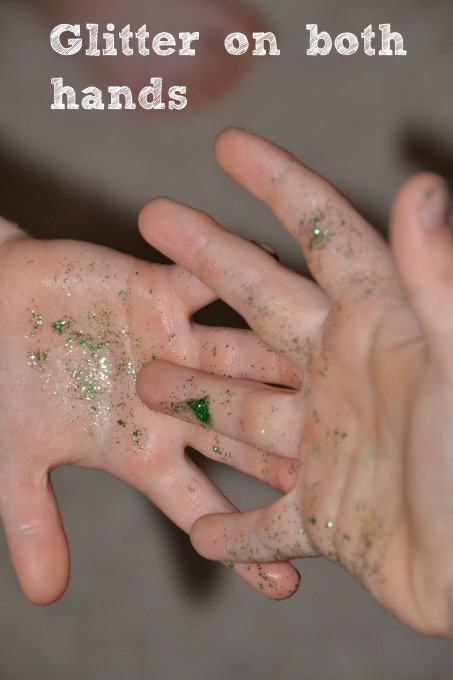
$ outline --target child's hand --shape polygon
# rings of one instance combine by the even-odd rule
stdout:
[[[199,368],[262,380],[269,370],[276,379],[291,385],[287,362],[280,360],[249,332],[200,327],[191,322],[191,315],[216,297],[202,284],[179,267],[152,265],[95,245],[66,241],[42,242],[23,237],[2,220],[0,234],[6,241],[0,248],[0,512],[15,569],[26,596],[35,603],[49,603],[61,595],[67,585],[69,562],[66,540],[49,479],[49,470],[66,463],[106,470],[144,493],[187,533],[196,519],[206,513],[231,511],[233,507],[186,456],[183,449],[190,445],[213,459],[219,457],[215,450],[225,448],[225,438],[147,410],[135,393],[135,375],[145,361],[158,357]],[[286,597],[297,588],[298,576],[290,565],[237,566],[236,570],[247,581],[276,598]],[[247,446],[236,446],[231,460],[242,470],[267,477],[277,488],[288,490],[290,461],[280,463]]]
[[[282,267],[261,250],[216,226],[207,216],[172,203],[150,203],[142,217],[142,232],[156,247],[193,272],[240,313],[267,344],[293,361],[304,372],[301,388],[291,391],[239,380],[231,380],[157,362],[145,368],[138,381],[139,393],[150,406],[166,412],[167,402],[210,396],[213,430],[273,454],[292,456],[300,465],[298,485],[269,507],[241,514],[227,514],[201,519],[192,530],[192,541],[199,551],[212,559],[269,560],[321,554],[343,565],[382,603],[410,625],[423,633],[453,636],[453,235],[448,223],[448,197],[445,184],[435,175],[422,175],[412,180],[400,193],[394,207],[391,226],[392,250],[333,187],[281,150],[245,132],[234,130],[224,133],[216,148],[221,165],[233,178],[269,205],[282,224],[300,243],[318,285]],[[159,213],[159,231],[153,227],[154,214]]]

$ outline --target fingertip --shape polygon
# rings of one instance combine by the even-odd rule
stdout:
[[[396,195],[392,205],[391,222],[391,226],[394,230],[398,228],[398,224],[409,217],[415,220],[421,224],[421,216],[424,205],[432,194],[434,188],[443,186],[447,187],[445,180],[440,176],[433,173],[426,172],[417,174],[406,180]]]
[[[67,589],[69,582],[70,567],[68,559],[59,565],[59,573],[56,573],[56,566],[54,562],[51,566],[53,573],[52,580],[49,581],[47,572],[37,568],[36,573],[28,572],[23,578],[18,574],[18,578],[21,588],[27,600],[33,604],[40,606],[48,606],[59,600],[63,596]]]
[[[215,156],[219,164],[225,172],[228,172],[229,163],[233,160],[236,154],[236,148],[242,146],[249,139],[257,136],[251,132],[244,128],[232,126],[222,131],[217,138],[214,147]]]
[[[170,380],[174,379],[175,371],[179,371],[179,367],[168,361],[156,359],[144,365],[137,375],[136,386],[136,390],[138,395],[148,408],[164,412],[167,412],[165,398],[168,397]]]
[[[160,217],[166,214],[175,202],[167,196],[158,196],[148,201],[141,209],[138,218],[138,222],[139,230],[143,237],[147,240],[147,236],[149,232],[156,223],[156,219],[158,212]]]
[[[230,126],[220,132],[215,141],[215,150],[220,149],[223,145],[227,143],[238,134],[244,133],[248,132],[243,128],[239,126]]]
[[[453,335],[453,326],[451,322],[451,301],[453,293],[453,232],[449,214],[450,206],[450,198],[447,183],[440,176],[430,173],[424,173],[415,176],[405,183],[395,198],[391,218],[391,244],[396,264],[403,286],[428,337],[436,343],[440,340],[448,345]]]
[[[228,560],[228,554],[218,554],[221,548],[218,544],[217,535],[214,527],[216,520],[226,513],[218,513],[201,516],[197,519],[192,526],[190,532],[190,540],[193,547],[199,555],[209,560],[219,561],[220,560],[224,561]],[[218,550],[213,550],[215,545]]]
[[[137,376],[136,383],[136,390],[138,395],[143,402],[148,405],[151,399],[151,393],[156,371],[160,363],[158,359],[147,363],[142,367]]]
[[[66,538],[62,527],[46,530],[35,536],[24,536],[12,538],[9,542],[11,557],[20,586],[26,598],[32,603],[38,605],[48,605],[58,600],[65,592],[69,583],[70,565],[69,551]]]
[[[274,601],[283,601],[288,599],[296,593],[300,585],[301,580],[299,572],[290,564],[285,562],[280,562],[276,563],[226,563],[230,568],[250,586],[259,593]]]

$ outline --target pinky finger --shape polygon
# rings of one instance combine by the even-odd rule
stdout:
[[[241,513],[226,513],[202,517],[192,526],[191,539],[196,550],[203,556],[209,559],[225,561],[229,559],[235,562],[276,562],[284,560],[317,555],[305,531],[301,521],[297,498],[298,491],[296,489],[267,507]]]

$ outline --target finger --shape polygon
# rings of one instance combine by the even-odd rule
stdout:
[[[249,585],[269,598],[275,600],[282,600],[287,599],[293,595],[297,590],[300,584],[300,575],[288,562],[268,563],[239,563],[230,559],[223,562]]]
[[[196,447],[203,453],[212,455],[213,442],[212,433],[192,435],[197,428],[174,420],[170,423],[161,423],[165,416],[154,414],[155,426],[160,428],[162,435],[159,440],[160,451],[156,451],[143,439],[140,449],[135,448],[129,455],[119,457],[110,463],[108,471],[145,495],[172,521],[188,534],[194,522],[202,515],[219,512],[233,512],[235,508],[193,462],[189,457],[185,456],[181,450],[181,441]],[[233,570],[249,585],[275,599],[282,599],[290,596],[298,587],[300,578],[296,570],[288,564],[282,563],[275,565],[243,565]],[[220,439],[220,444],[224,447],[224,441]],[[160,464],[155,460],[160,457]]]
[[[217,299],[217,295],[195,276],[190,272],[176,265],[170,266],[169,275],[170,285],[172,286],[174,295],[173,298],[182,302],[186,307],[188,315],[191,315],[213,302]]]
[[[191,427],[187,445],[200,452],[206,457],[226,465],[263,482],[282,493],[286,493],[294,487],[298,471],[298,461],[290,458],[274,455],[243,443],[226,436],[197,427]]]
[[[300,393],[278,389],[265,385],[238,380],[225,379],[162,361],[154,361],[143,368],[138,377],[137,391],[142,400],[153,410],[174,416],[186,422],[200,424],[212,429],[221,434],[268,452],[293,458],[298,458],[301,433],[298,424],[302,424],[301,402]]]
[[[296,388],[300,388],[302,380],[302,372],[300,368],[286,358],[274,352],[264,343],[258,339],[254,333],[246,330],[216,328],[194,325],[194,339],[199,355],[199,367],[204,371],[214,372],[219,375],[281,385]]]
[[[191,539],[196,551],[208,559],[225,561],[230,559],[236,562],[275,561],[316,555],[318,553],[313,547],[301,522],[299,505],[297,500],[298,494],[297,489],[267,507],[242,513],[222,514],[202,517],[192,526]]]
[[[147,241],[169,257],[194,273],[212,290],[245,318],[249,325],[271,348],[296,359],[299,355],[301,341],[316,334],[328,312],[329,306],[327,299],[317,286],[278,263],[261,248],[222,229],[206,214],[165,199],[156,199],[143,208],[139,221],[141,232]]]
[[[449,215],[450,204],[447,183],[439,177],[431,174],[421,174],[409,180],[399,193],[394,204],[391,221],[391,241],[397,266],[403,283],[432,348],[438,350],[445,356],[451,357],[453,334],[452,302],[453,298],[453,230]]]
[[[288,232],[299,241],[312,274],[329,296],[335,299],[346,289],[357,284],[369,285],[369,278],[382,286],[394,274],[385,242],[371,226],[367,223],[338,190],[323,178],[302,164],[286,151],[245,130],[231,129],[221,134],[216,145],[216,156],[221,167],[237,182],[258,198],[266,203]]]
[[[21,587],[26,597],[33,603],[43,605],[52,603],[60,597],[66,589],[69,577],[69,552],[66,538],[54,494],[47,473],[42,478],[30,479],[26,471],[22,470],[9,475],[2,481],[0,494],[1,514],[5,533],[12,561]]]

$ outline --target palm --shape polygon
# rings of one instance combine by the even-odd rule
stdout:
[[[48,478],[49,471],[65,463],[104,469],[143,492],[187,532],[196,518],[206,512],[232,507],[184,454],[185,446],[193,446],[213,457],[213,436],[148,410],[135,394],[135,375],[145,361],[160,358],[239,375],[246,364],[232,359],[225,347],[239,342],[246,352],[262,358],[261,371],[270,359],[249,333],[199,327],[190,320],[194,311],[212,301],[213,296],[201,283],[179,268],[151,265],[97,246],[74,242],[43,242],[23,239],[9,241],[0,251],[2,290],[0,321],[2,390],[0,394],[1,487],[0,510],[16,571],[26,593],[33,601],[48,602],[58,596],[65,587],[68,571],[67,547]],[[285,594],[298,584],[294,571],[285,565],[273,569],[275,582],[284,581]],[[246,579],[258,587],[259,573],[239,567]],[[266,465],[255,456],[246,463],[257,469]]]
[[[260,559],[291,558],[321,554],[342,564],[382,602],[412,626],[429,633],[451,633],[453,575],[450,558],[453,547],[452,510],[453,466],[450,453],[453,434],[451,346],[445,324],[451,313],[451,236],[446,229],[440,247],[429,245],[435,236],[421,230],[413,204],[435,178],[422,175],[394,208],[393,251],[333,187],[280,150],[248,133],[233,130],[221,136],[217,149],[221,166],[255,195],[264,201],[301,245],[316,284],[278,265],[268,255],[221,229],[205,216],[176,205],[151,204],[142,217],[142,230],[155,246],[192,271],[245,317],[253,329],[271,347],[290,359],[302,371],[303,383],[293,392],[239,380],[230,380],[157,363],[140,376],[139,391],[147,402],[162,410],[170,394],[189,398],[192,387],[209,395],[213,405],[213,426],[219,432],[273,454],[292,455],[299,463],[299,482],[288,494],[266,508],[250,512],[204,518],[195,525],[190,536],[199,551],[210,558]],[[160,210],[161,229],[152,229],[153,210]],[[196,225],[198,240],[191,253],[189,237]],[[420,283],[419,266],[426,268]],[[152,378],[154,397],[147,389]]]
[[[411,428],[414,390],[418,388],[426,350],[417,322],[399,295],[374,290],[372,304],[362,289],[356,296],[345,295],[336,302],[318,332],[309,366],[306,355],[300,359],[306,370],[307,379],[301,397],[300,410],[305,414],[300,425],[301,482],[299,487],[302,522],[314,550],[345,567],[383,603],[402,614],[413,595],[413,554],[419,537],[425,534],[432,511],[420,507],[421,496],[417,491],[422,479],[431,475],[427,467],[411,470],[417,457],[417,446],[420,442],[420,432],[415,435],[415,446],[408,442],[406,434]],[[412,527],[415,508],[424,521]]]

